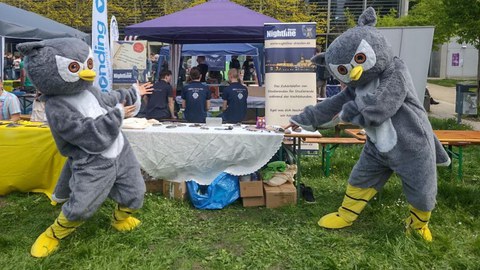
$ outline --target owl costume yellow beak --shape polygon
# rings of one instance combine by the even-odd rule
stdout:
[[[363,67],[360,65],[352,69],[351,73],[350,74],[350,78],[354,81],[359,80],[363,72]]]
[[[79,77],[84,80],[90,82],[95,80],[96,75],[95,71],[86,69],[88,70],[83,70],[79,72]]]

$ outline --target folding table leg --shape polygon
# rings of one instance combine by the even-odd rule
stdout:
[[[300,191],[301,177],[301,161],[300,163],[301,157],[301,139],[299,138],[294,138],[294,142],[296,140],[298,140],[296,156],[297,172],[296,176],[297,192],[297,203],[299,203],[301,196],[302,195]]]

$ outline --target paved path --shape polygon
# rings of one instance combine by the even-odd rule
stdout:
[[[456,92],[455,87],[446,87],[428,83],[427,86],[431,95],[436,101],[441,103],[437,105],[430,105],[430,109],[429,116],[437,118],[446,119],[451,118],[458,119],[455,112]],[[480,122],[466,120],[462,118],[462,124],[467,124],[473,127],[474,130],[480,130]]]

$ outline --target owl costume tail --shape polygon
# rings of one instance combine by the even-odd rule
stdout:
[[[131,216],[135,210],[117,205],[117,206],[114,211],[113,216],[113,220],[112,225],[116,230],[121,231],[128,231],[132,230],[138,226],[139,224],[140,226],[141,221]]]
[[[83,221],[71,221],[67,220],[62,211],[52,225],[45,230],[36,240],[31,249],[31,256],[39,258],[48,256],[57,250],[59,245],[60,240],[66,237],[76,230],[75,229],[83,223]]]
[[[411,205],[409,205],[410,212],[410,216],[406,219],[406,226],[407,234],[409,234],[413,230],[421,236],[425,241],[430,242],[432,241],[432,235],[430,230],[428,227],[428,222],[430,218],[431,214],[431,210],[427,212],[419,210],[415,208]]]
[[[340,229],[346,227],[351,226],[358,217],[361,212],[365,207],[370,199],[374,197],[377,192],[374,188],[359,188],[349,185],[347,187],[346,193],[341,207],[339,207],[338,212],[331,213],[324,216],[318,221],[318,225],[325,228],[332,229]]]

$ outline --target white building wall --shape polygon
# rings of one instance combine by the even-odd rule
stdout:
[[[442,46],[442,50],[447,50],[443,54],[442,65],[446,68],[442,69],[446,72],[443,77],[448,78],[453,78],[472,79],[476,78],[477,74],[478,54],[478,50],[471,45],[467,44],[462,44],[456,43],[457,39],[453,39],[452,42],[448,43],[446,46]]]

